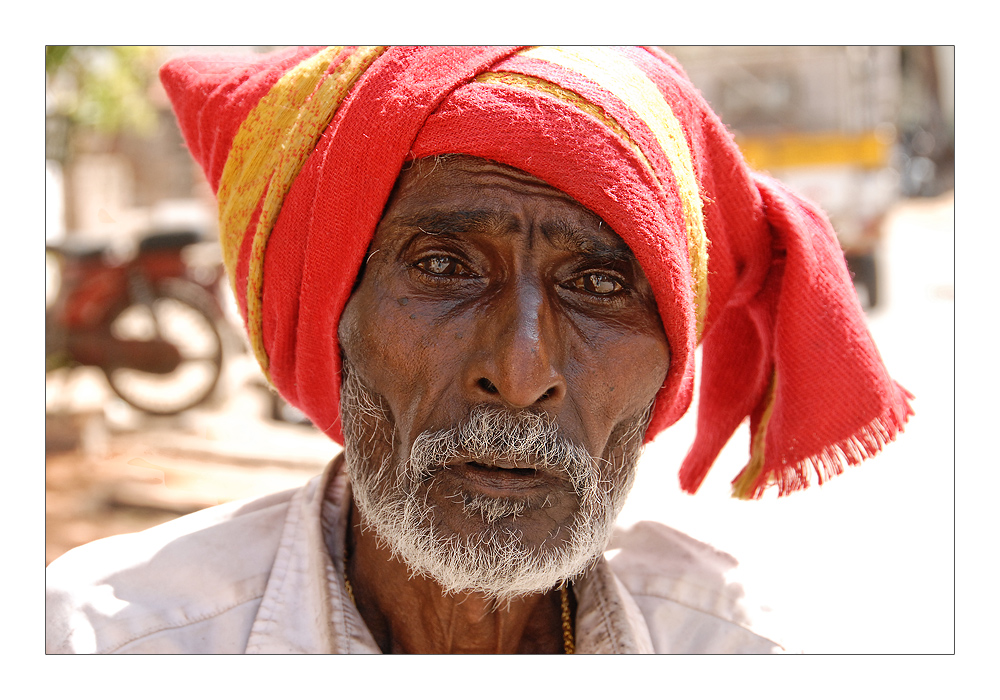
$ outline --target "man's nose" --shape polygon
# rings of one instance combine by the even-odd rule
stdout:
[[[565,342],[560,329],[556,310],[540,288],[527,284],[514,284],[496,296],[476,321],[476,343],[466,375],[466,385],[478,402],[500,398],[510,408],[518,409],[536,406],[552,408],[562,400],[566,392],[566,382],[562,370]]]

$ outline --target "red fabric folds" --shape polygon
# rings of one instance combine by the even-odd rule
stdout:
[[[746,415],[751,417],[751,436],[757,436],[763,428],[762,463],[756,467],[741,496],[759,498],[767,486],[777,485],[780,496],[808,486],[813,473],[819,483],[874,454],[895,438],[912,412],[908,400],[914,397],[891,379],[870,336],[835,233],[826,216],[816,206],[799,197],[773,178],[755,175],[771,239],[770,269],[758,292],[749,299],[732,298],[703,341],[703,363],[699,399],[698,436],[681,469],[682,488],[694,493],[720,451]]]

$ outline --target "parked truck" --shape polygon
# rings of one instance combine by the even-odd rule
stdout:
[[[838,235],[862,302],[868,308],[878,305],[878,250],[883,219],[900,194],[900,177],[895,165],[897,126],[901,93],[900,47],[885,46],[755,46],[717,47],[667,46],[666,51],[677,57],[694,83],[732,131],[750,166],[772,174],[827,211]]]

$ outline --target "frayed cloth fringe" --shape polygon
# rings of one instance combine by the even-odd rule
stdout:
[[[815,474],[818,484],[822,485],[835,476],[842,474],[847,466],[855,466],[876,455],[903,431],[909,418],[914,412],[910,405],[913,395],[900,385],[896,384],[902,404],[902,416],[893,411],[876,418],[853,435],[846,439],[826,447],[819,453],[793,463],[770,468],[766,467],[748,492],[741,495],[735,489],[743,472],[733,480],[735,497],[750,500],[760,500],[768,488],[777,486],[779,498],[806,488],[810,485],[810,475]]]

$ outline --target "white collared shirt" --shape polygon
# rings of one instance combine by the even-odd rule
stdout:
[[[343,554],[350,490],[346,475],[330,469],[298,489],[207,509],[139,533],[111,537],[76,548],[53,562],[47,569],[46,648],[48,653],[381,653],[344,587]],[[783,651],[778,644],[752,631],[751,608],[744,602],[742,587],[730,578],[736,560],[659,523],[642,522],[614,536],[605,557],[573,585],[577,603],[575,627],[577,653],[767,653]]]

